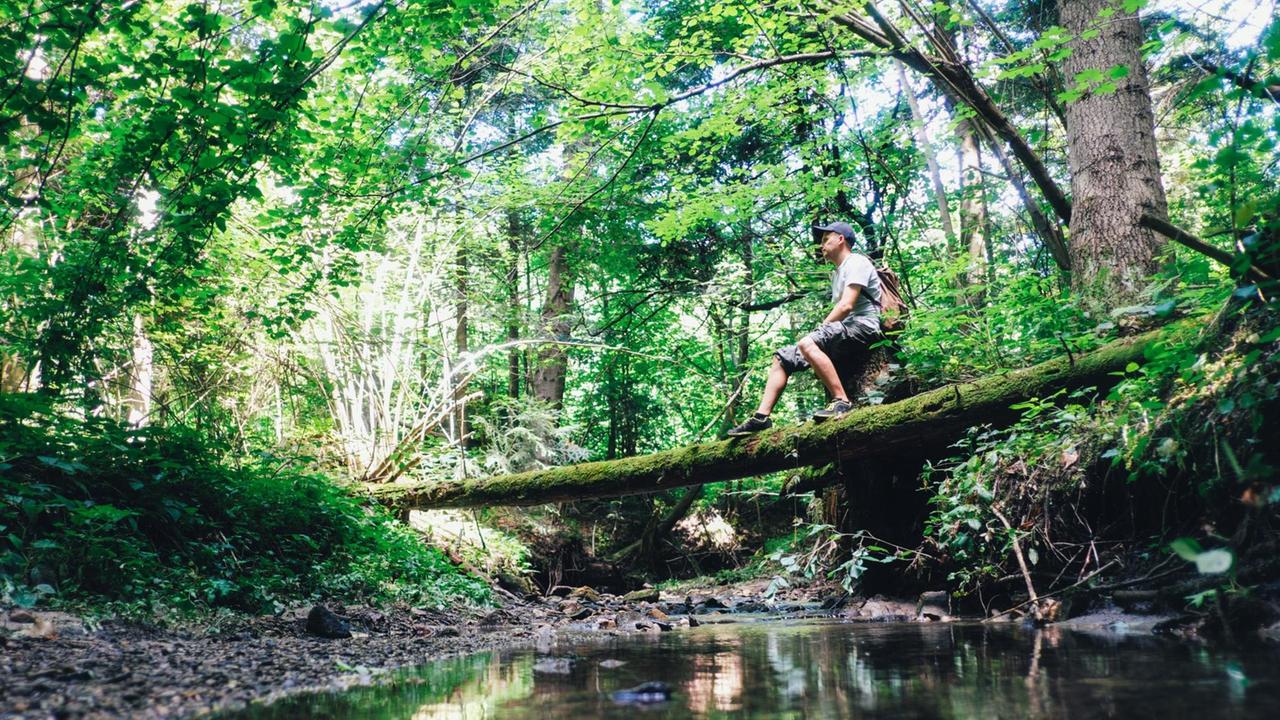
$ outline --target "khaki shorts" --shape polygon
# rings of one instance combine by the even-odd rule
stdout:
[[[842,322],[830,322],[822,325],[808,336],[825,353],[829,356],[837,368],[867,351],[870,345],[881,339],[881,334],[861,323],[846,324]],[[784,371],[789,375],[810,367],[796,345],[790,345],[777,350],[774,354],[779,360]]]

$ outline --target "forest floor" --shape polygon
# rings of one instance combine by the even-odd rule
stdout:
[[[550,595],[511,601],[500,609],[453,612],[404,607],[378,609],[332,606],[332,610],[350,625],[352,638],[326,639],[307,633],[306,606],[275,616],[223,620],[213,625],[158,626],[116,620],[92,621],[64,613],[0,609],[0,717],[181,717],[229,711],[291,695],[376,684],[393,670],[484,650],[521,647],[548,648],[554,639],[590,642],[625,634],[658,633],[704,624],[788,617],[838,617],[857,622],[926,622],[951,620],[944,593],[927,593],[918,600],[850,597],[828,584],[788,588],[766,600],[764,579],[724,586],[693,583],[671,590],[646,590],[619,597],[584,588],[556,587]],[[1071,621],[1101,632],[1148,631],[1164,617],[1113,613]]]
[[[330,691],[377,682],[391,670],[484,650],[548,644],[557,637],[589,642],[625,634],[656,633],[703,624],[769,617],[840,616],[859,621],[909,621],[921,617],[916,601],[850,598],[828,585],[789,588],[764,600],[764,579],[728,586],[691,584],[674,591],[643,590],[621,597],[600,593],[590,588],[555,588],[550,595],[510,601],[500,609],[453,612],[404,607],[378,609],[332,606],[332,610],[349,624],[353,637],[329,640],[307,633],[308,606],[278,615],[163,627],[121,620],[91,620],[67,613],[0,609],[0,717],[177,717],[209,714],[305,692]]]

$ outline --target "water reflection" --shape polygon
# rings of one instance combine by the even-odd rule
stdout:
[[[613,643],[553,648],[552,654],[568,662],[552,662],[531,650],[484,654],[430,665],[407,674],[389,687],[361,689],[341,695],[304,698],[252,711],[257,718],[291,717],[461,719],[491,718],[606,717],[812,718],[818,717],[911,718],[1078,718],[1142,716],[1271,717],[1280,705],[1280,668],[1276,649],[1225,652],[1156,638],[1101,637],[1054,628],[1040,630],[974,625],[859,625],[811,621],[720,625],[656,636],[617,639]],[[674,690],[672,701],[653,705],[618,705],[612,693],[647,681],[663,681]]]

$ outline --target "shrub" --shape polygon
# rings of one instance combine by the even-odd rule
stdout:
[[[66,602],[119,602],[197,610],[220,606],[258,612],[317,597],[365,602],[484,603],[490,598],[484,583],[463,573],[379,508],[369,508],[324,475],[305,469],[298,460],[263,453],[236,459],[214,441],[183,427],[132,429],[110,419],[73,416],[34,395],[0,395],[0,592],[25,605],[52,594]]]

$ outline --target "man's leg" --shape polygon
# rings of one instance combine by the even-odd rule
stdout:
[[[829,356],[823,351],[811,337],[805,337],[798,344],[799,350],[834,399],[848,402],[849,399],[841,382],[837,371]]]
[[[803,358],[794,346],[788,346],[775,353],[758,410],[755,415],[728,431],[729,436],[743,436],[772,428],[772,422],[769,416],[785,387],[791,373],[805,367]]]
[[[757,412],[761,415],[768,416],[771,412],[788,382],[789,376],[782,366],[780,359],[775,356],[768,374],[766,384]]]

